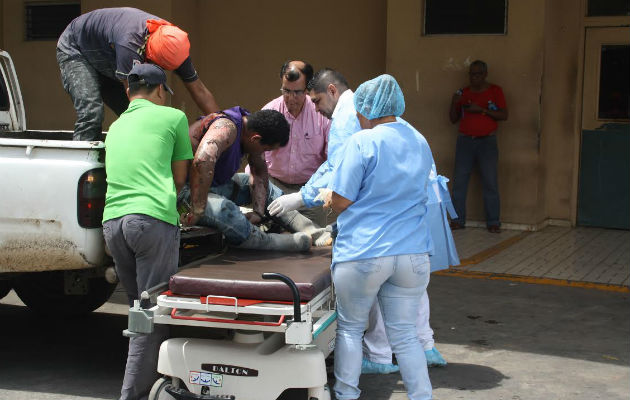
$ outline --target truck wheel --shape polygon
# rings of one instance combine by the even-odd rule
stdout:
[[[156,381],[152,387],[147,400],[174,400],[176,399],[166,392],[165,387],[171,384],[171,379],[166,377],[161,377]]]
[[[32,310],[41,314],[75,316],[89,313],[99,307],[107,301],[117,285],[108,283],[103,277],[88,278],[87,293],[83,294],[65,294],[64,289],[64,271],[48,271],[41,272],[24,274],[14,280],[13,285],[18,297]]]
[[[9,280],[0,280],[0,299],[4,298],[10,291],[11,289],[11,284]]]

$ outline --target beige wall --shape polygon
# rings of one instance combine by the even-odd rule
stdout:
[[[510,114],[507,122],[500,123],[498,135],[499,151],[499,187],[501,195],[501,213],[503,221],[522,224],[535,224],[543,218],[540,201],[541,169],[539,134],[541,129],[540,108],[541,83],[543,74],[544,26],[545,1],[509,2],[507,35],[461,35],[421,36],[422,2],[413,0],[398,0],[388,2],[387,70],[399,80],[406,94],[407,108],[404,117],[422,131],[431,145],[439,173],[452,177],[457,126],[450,123],[448,113],[451,96],[456,89],[467,85],[467,67],[470,62],[479,59],[486,61],[489,67],[488,80],[503,87]],[[469,220],[485,221],[479,182],[473,179],[469,188],[467,216]]]
[[[172,1],[162,0],[120,1],[82,0],[82,13],[101,7],[131,6],[143,9],[179,25],[188,32],[191,40],[191,56],[201,78],[214,94],[220,106],[225,108],[240,104],[254,111],[280,94],[279,70],[283,62],[291,58],[303,58],[317,69],[326,66],[337,68],[345,73],[353,86],[385,71],[386,16],[386,0],[371,1],[368,6],[361,0],[338,1],[322,0],[315,6],[256,0],[232,2],[185,0]],[[2,47],[12,55],[22,87],[27,114],[27,123],[30,129],[73,129],[74,112],[70,99],[62,89],[55,57],[56,41],[24,42],[24,1],[5,1],[0,3],[2,26],[0,36]],[[191,120],[199,115],[199,111],[177,77],[170,76],[175,94],[171,105],[185,110]],[[113,121],[114,115],[108,109],[104,126],[105,130]]]
[[[327,66],[343,71],[353,88],[365,80],[387,71],[397,78],[405,93],[407,105],[404,117],[422,131],[430,143],[440,174],[452,176],[457,127],[448,121],[448,109],[452,93],[467,83],[467,65],[480,58],[489,64],[488,80],[503,87],[510,112],[509,120],[499,124],[499,180],[503,222],[533,226],[549,219],[574,220],[579,133],[578,120],[581,104],[581,75],[584,22],[583,12],[584,0],[577,7],[574,0],[537,0],[508,2],[508,35],[475,35],[421,36],[422,0],[339,1],[322,0],[314,6],[257,0],[226,2],[196,0],[124,1],[82,0],[82,12],[101,7],[126,6],[138,7],[167,19],[189,32],[192,44],[191,55],[201,78],[214,93],[220,106],[227,108],[239,104],[254,111],[279,94],[279,68],[286,59],[301,58],[313,64],[316,69]],[[28,127],[35,129],[73,129],[74,111],[69,98],[62,89],[55,57],[55,41],[24,42],[24,1],[0,1],[0,46],[10,52],[16,64],[26,104]],[[186,111],[191,121],[200,114],[178,78],[170,76],[175,93],[172,105]],[[474,178],[470,185],[468,200],[468,220],[484,221],[479,179]],[[105,128],[114,120],[113,114],[108,111]]]
[[[582,19],[581,7],[575,7],[575,0],[556,0],[547,2],[545,10],[545,28],[544,69],[542,87],[541,179],[539,192],[541,196],[538,202],[541,204],[539,218],[548,218],[564,220],[573,220],[575,212],[572,208],[571,200],[577,190],[573,180],[574,170],[577,165],[575,161],[575,148],[579,141],[579,126],[575,125],[581,102],[577,86],[579,69],[578,59],[581,45]]]
[[[198,23],[200,39],[192,38],[192,42],[205,41],[204,50],[195,54],[195,61],[205,82],[213,91],[222,106],[244,105],[252,110],[262,107],[266,102],[280,95],[279,69],[287,59],[303,59],[311,63],[316,70],[326,66],[338,69],[344,73],[352,86],[385,71],[386,4],[385,0],[366,2],[359,0],[342,1],[324,0],[314,3],[293,3],[253,0],[245,0],[237,2],[200,2]]]

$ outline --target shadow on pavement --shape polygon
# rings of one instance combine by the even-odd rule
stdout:
[[[481,353],[492,350],[505,350],[592,361],[627,366],[630,362],[630,319],[628,294],[602,291],[590,289],[451,277],[432,276],[429,288],[431,311],[431,323],[438,350],[441,343],[464,345],[468,350]],[[446,358],[450,365],[456,361]]]
[[[487,390],[499,386],[504,379],[510,379],[498,371],[490,367],[472,364],[454,363],[450,363],[444,368],[433,368],[429,369],[430,376],[432,385],[434,389],[441,388],[445,388],[461,390]]]
[[[429,373],[433,389],[445,388],[466,391],[472,391],[489,390],[501,385],[502,380],[510,379],[498,371],[490,367],[472,364],[456,363],[449,363],[447,367],[443,368],[430,368]],[[359,387],[363,389],[363,395],[369,395],[369,400],[391,400],[394,393],[406,394],[400,373],[395,373],[388,375],[362,375],[360,381]],[[329,384],[334,386],[334,379]],[[378,385],[373,384],[378,381]]]

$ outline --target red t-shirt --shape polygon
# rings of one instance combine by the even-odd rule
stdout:
[[[489,109],[489,101],[491,101],[500,109],[506,109],[506,103],[502,89],[497,85],[491,84],[484,92],[472,92],[469,87],[464,88],[461,98],[457,105],[461,114],[461,118],[459,127],[459,131],[465,135],[474,136],[486,136],[495,131],[498,125],[494,119],[481,113],[468,113],[462,105],[471,103],[475,103],[484,109]]]

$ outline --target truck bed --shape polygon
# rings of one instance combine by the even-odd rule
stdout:
[[[43,131],[45,130],[29,130],[25,131],[16,132],[10,131],[0,131],[0,138],[22,139],[47,140],[72,141],[73,131],[57,130]]]

